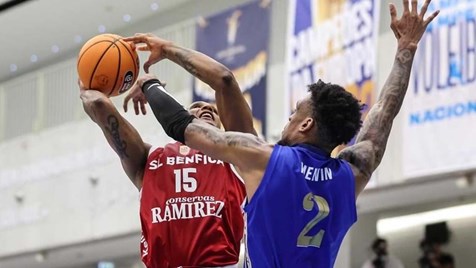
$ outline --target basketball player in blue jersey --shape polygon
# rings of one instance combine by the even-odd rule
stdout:
[[[348,143],[361,128],[361,103],[338,85],[318,82],[309,86],[309,95],[299,102],[282,133],[282,139],[277,145],[271,146],[261,139],[253,135],[235,132],[225,132],[201,122],[191,115],[166,92],[157,80],[142,81],[141,87],[158,120],[170,136],[212,157],[234,164],[244,179],[249,202],[245,209],[247,213],[247,266],[260,268],[277,267],[312,267],[325,268],[333,266],[341,243],[347,231],[356,220],[356,198],[362,191],[382,159],[393,121],[400,109],[407,89],[413,60],[419,42],[428,24],[437,16],[438,11],[425,19],[425,13],[431,1],[426,0],[418,14],[417,0],[403,0],[404,9],[402,18],[397,19],[395,6],[390,4],[391,27],[398,41],[398,47],[393,68],[381,92],[377,103],[371,108],[353,145],[341,151],[337,158],[331,158],[330,153],[336,146]]]

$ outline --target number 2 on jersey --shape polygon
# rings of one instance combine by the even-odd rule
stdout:
[[[174,170],[175,178],[175,190],[177,193],[182,192],[182,188],[185,192],[194,192],[197,188],[197,180],[193,177],[190,176],[191,173],[196,173],[196,168],[184,168],[182,169],[176,169]]]
[[[328,202],[323,198],[319,196],[313,195],[312,193],[308,193],[303,200],[303,208],[307,211],[311,211],[316,203],[318,210],[317,215],[310,221],[306,225],[302,230],[298,237],[297,242],[297,246],[302,247],[307,247],[311,246],[320,248],[321,244],[325,231],[321,229],[316,235],[312,236],[305,235],[318,223],[329,215],[330,210]]]

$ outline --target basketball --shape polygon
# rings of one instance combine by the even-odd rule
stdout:
[[[83,46],[80,51],[77,62],[77,69],[79,78],[86,88],[98,90],[110,97],[119,95],[125,92],[132,87],[138,76],[139,70],[139,59],[137,53],[130,44],[122,40],[121,36],[113,34],[101,34],[89,39]]]

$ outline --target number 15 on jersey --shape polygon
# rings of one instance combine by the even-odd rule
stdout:
[[[179,193],[183,191],[188,192],[192,192],[196,191],[197,187],[197,181],[194,177],[196,173],[196,168],[184,168],[182,169],[176,169],[174,170],[175,178],[175,190],[178,194]]]

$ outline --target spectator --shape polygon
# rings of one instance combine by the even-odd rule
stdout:
[[[404,268],[403,264],[399,259],[392,255],[388,254],[388,244],[386,240],[381,238],[376,238],[372,244],[371,248],[372,250],[372,256],[363,264],[362,268]]]

